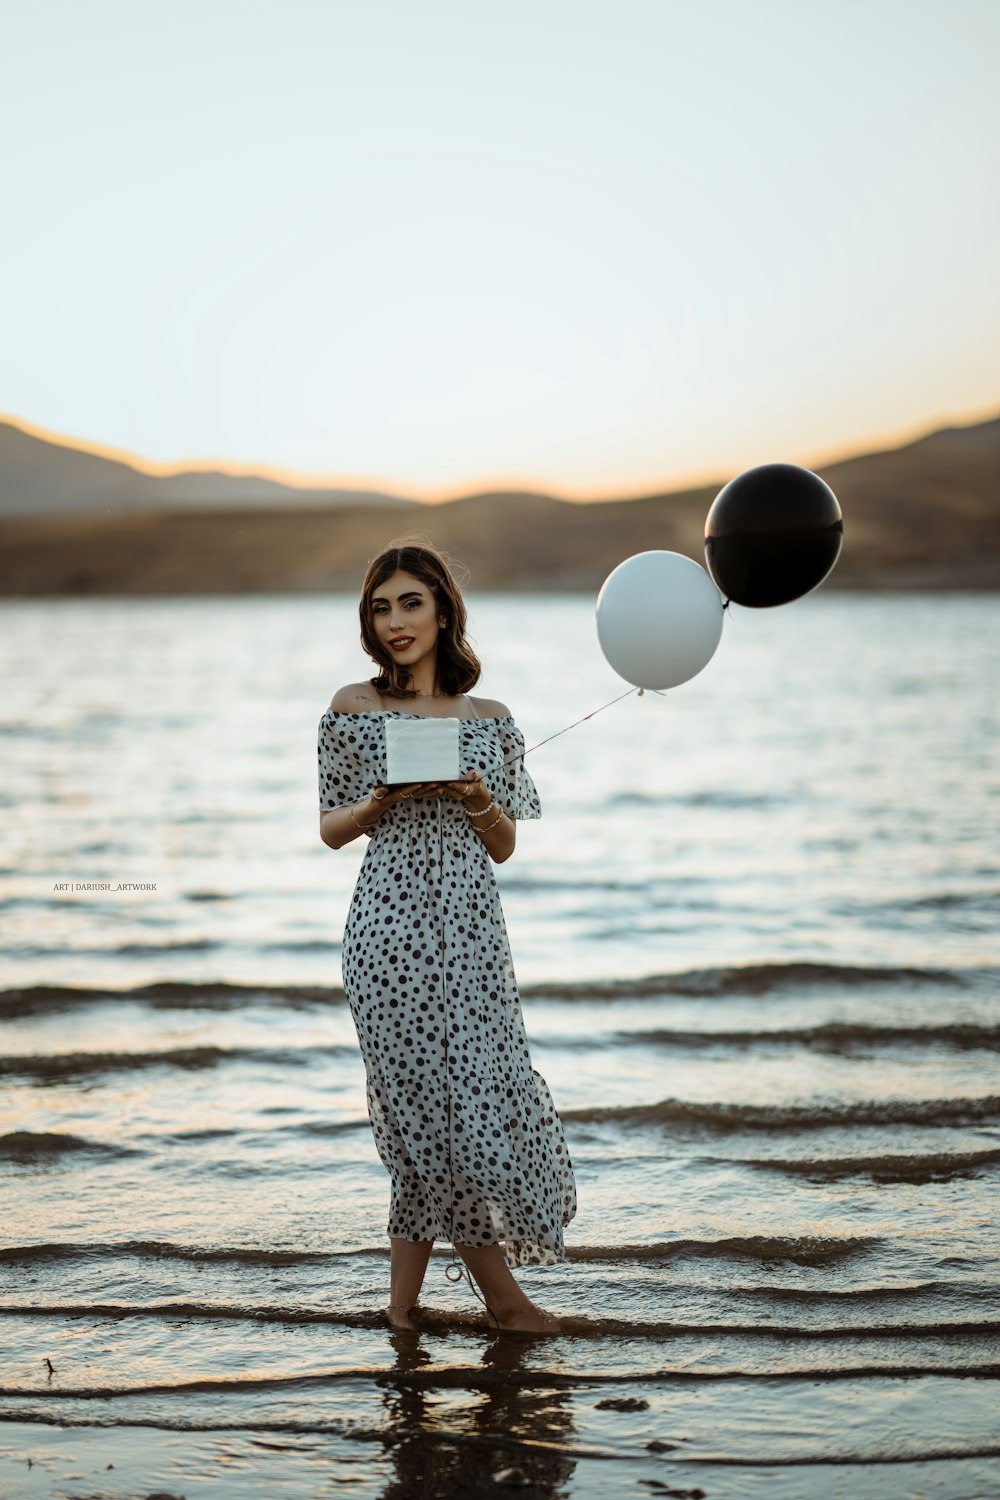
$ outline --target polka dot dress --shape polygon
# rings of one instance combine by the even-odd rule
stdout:
[[[368,1110],[378,1152],[392,1179],[388,1236],[480,1247],[500,1242],[509,1266],[565,1262],[563,1230],[577,1212],[575,1178],[563,1131],[547,1084],[531,1063],[505,923],[490,856],[458,801],[414,796],[387,809],[370,833],[343,933],[343,980],[366,1068]],[[318,745],[320,810],[346,806],[386,779],[384,720],[392,711],[341,713],[327,710],[320,719]],[[517,819],[542,815],[536,787],[523,765],[524,739],[511,716],[459,720],[460,770],[479,770],[500,808]]]

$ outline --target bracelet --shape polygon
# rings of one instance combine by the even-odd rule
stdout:
[[[500,822],[504,815],[503,811],[498,809],[496,818],[489,824],[481,826],[475,825],[475,831],[480,834],[484,834],[496,826]]]
[[[485,816],[489,811],[497,806],[495,799],[491,799],[486,807],[476,812],[471,812],[466,808],[465,810],[468,817],[473,820]]]
[[[358,804],[350,804],[349,811],[352,819],[360,830],[366,832],[370,832],[375,825],[361,825],[355,814],[355,806]]]

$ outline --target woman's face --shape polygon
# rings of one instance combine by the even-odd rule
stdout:
[[[429,586],[414,576],[402,571],[398,571],[374,589],[371,601],[373,630],[377,640],[384,646],[389,656],[400,661],[410,669],[435,647],[439,630],[439,611]]]

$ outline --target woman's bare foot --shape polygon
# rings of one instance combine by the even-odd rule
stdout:
[[[391,1328],[414,1331],[414,1326],[409,1316],[409,1309],[401,1305],[390,1304],[386,1309],[386,1317]]]
[[[556,1334],[561,1331],[561,1323],[558,1317],[540,1308],[536,1304],[529,1302],[527,1306],[499,1320],[499,1330],[505,1332],[515,1332]]]

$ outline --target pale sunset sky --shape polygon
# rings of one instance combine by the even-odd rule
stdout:
[[[4,8],[3,81],[5,311],[0,349],[0,413],[35,428],[160,464],[238,467],[435,499],[508,484],[582,499],[663,489],[773,460],[808,463],[904,441],[938,426],[984,418],[1000,411],[1000,3],[996,0],[708,0],[349,0],[36,0]]]

